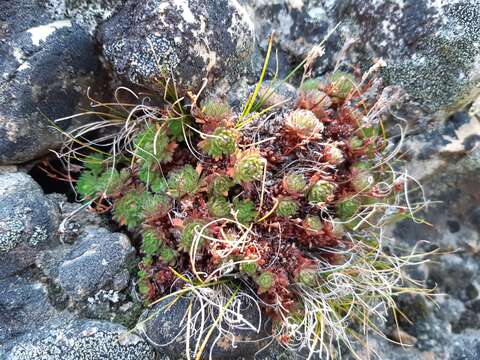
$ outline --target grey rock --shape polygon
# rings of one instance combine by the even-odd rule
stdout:
[[[232,82],[238,79],[246,70],[250,64],[254,43],[252,24],[248,16],[236,0],[204,1],[197,0],[165,1],[156,0],[145,2],[127,1],[120,10],[100,27],[99,40],[103,47],[103,53],[116,72],[133,83],[143,85],[155,90],[163,90],[158,82],[163,77],[173,76],[181,95],[187,90],[198,91],[205,77],[211,82]]]
[[[55,203],[45,197],[41,188],[29,175],[19,172],[7,172],[0,175],[0,278],[5,277],[32,264],[39,249],[44,248],[50,244],[54,244],[57,238],[57,230],[60,220],[59,210]]]
[[[27,280],[19,276],[14,276],[0,280],[0,343],[4,343],[8,340],[34,330],[43,325],[46,321],[50,321],[57,315],[55,310],[50,304],[48,298],[47,289],[40,283]]]
[[[177,301],[174,305],[165,309],[172,299],[167,299],[160,302],[146,314],[144,314],[145,321],[140,322],[139,331],[143,333],[144,337],[163,354],[167,356],[171,359],[185,359],[186,346],[185,337],[185,333],[181,333],[181,328],[179,325],[187,312],[190,302],[188,298],[184,297]],[[241,331],[230,329],[235,336],[235,347],[231,347],[231,339],[222,337],[216,339],[219,335],[217,330],[214,330],[201,357],[203,359],[209,359],[209,354],[211,354],[213,360],[227,359],[250,359],[269,342],[260,340],[267,336],[266,329],[262,326],[260,332],[246,329]],[[243,315],[251,324],[258,324],[259,320],[257,312],[253,305],[249,305],[248,300],[245,298]],[[195,344],[199,339],[194,337],[190,339],[190,344]],[[198,307],[193,305],[193,312],[199,312]],[[179,333],[180,331],[180,336],[176,337]]]
[[[297,65],[305,58],[313,47],[320,44],[336,24],[336,20],[329,10],[329,5],[337,3],[333,1],[327,2],[319,0],[290,1],[284,0],[270,1],[266,0],[245,0],[243,1],[255,24],[255,28],[259,45],[265,51],[268,46],[270,34],[274,31],[275,48],[279,55],[271,58],[269,65],[270,74],[274,74],[278,70],[279,78],[284,78]],[[320,74],[333,68],[335,55],[340,49],[342,45],[342,38],[337,31],[325,43],[326,54],[316,61],[315,66]],[[257,65],[262,66],[263,61],[259,58]],[[257,73],[262,69],[257,66]]]
[[[84,100],[87,87],[93,83],[92,79],[93,73],[99,70],[99,62],[96,56],[93,39],[82,28],[68,20],[51,21],[45,10],[33,5],[38,2],[19,1],[21,2],[1,2],[0,7],[0,17],[8,19],[5,31],[7,36],[0,38],[0,164],[19,164],[39,157],[47,153],[48,149],[57,147],[61,140],[60,131],[52,129],[51,121],[72,115]],[[66,120],[56,124],[64,130],[71,126],[75,126],[79,121]],[[24,13],[31,10],[32,14]]]
[[[480,53],[480,11],[477,0],[421,0],[391,1],[357,0],[335,1],[310,0],[298,1],[263,1],[245,0],[251,7],[259,37],[264,50],[267,44],[267,36],[273,28],[276,32],[277,42],[291,68],[281,71],[284,75],[303,59],[314,45],[318,45],[327,34],[341,21],[340,29],[326,41],[326,54],[317,63],[318,75],[331,70],[339,59],[342,66],[360,66],[364,70],[372,66],[372,59],[383,58],[388,64],[382,75],[387,84],[402,85],[412,99],[428,112],[444,109],[448,111],[459,108],[478,94],[480,75],[478,60]],[[350,44],[346,58],[336,57],[342,43],[353,38],[359,41]],[[284,69],[286,63],[279,63]]]
[[[80,236],[76,243],[69,249],[64,257],[60,259],[60,263],[58,267],[58,282],[65,292],[74,299],[81,300],[89,296],[93,295],[100,290],[112,287],[114,282],[118,288],[129,283],[123,280],[115,283],[114,279],[119,276],[125,277],[126,272],[127,262],[134,250],[130,243],[129,239],[124,235],[119,233],[112,233],[105,229],[92,226],[86,228],[84,233]]]
[[[434,358],[457,359],[473,359],[477,354],[476,345],[470,332],[479,327],[480,269],[479,265],[480,236],[475,214],[478,207],[478,175],[480,171],[480,148],[478,144],[478,134],[480,128],[478,102],[469,111],[456,113],[443,122],[435,124],[428,131],[408,136],[404,146],[410,157],[407,166],[408,173],[422,182],[426,198],[435,202],[418,215],[433,225],[429,226],[407,222],[401,222],[394,226],[393,233],[398,245],[410,247],[421,240],[427,240],[431,243],[420,245],[426,250],[438,249],[449,253],[437,256],[423,265],[427,287],[436,287],[436,293],[446,294],[436,298],[438,308],[411,298],[401,300],[400,308],[412,322],[402,321],[401,327],[417,339],[416,348],[424,352],[430,352]],[[422,200],[418,193],[412,196],[411,201]],[[458,352],[459,344],[470,348]]]
[[[85,0],[46,0],[44,5],[53,18],[61,20],[62,19],[67,18],[71,19],[80,25],[93,35],[98,25],[104,21],[114,13],[115,9],[123,4],[126,0],[101,0],[97,1]]]
[[[0,18],[2,21],[2,25],[0,29],[0,39],[4,40],[15,34],[25,31],[30,28],[46,23],[50,22],[50,16],[45,10],[40,1],[24,0],[19,0],[15,1],[5,1],[0,4]]]
[[[108,222],[106,218],[101,216],[94,212],[88,210],[83,204],[68,202],[66,196],[58,193],[48,194],[47,197],[56,203],[60,210],[62,219],[63,219],[59,231],[60,241],[63,243],[70,244],[74,243],[85,227],[90,226],[96,226],[108,228]]]
[[[475,360],[480,358],[480,331],[469,330],[464,333],[454,336],[453,341],[453,345],[451,350],[449,360]]]
[[[295,105],[297,98],[297,89],[293,86],[285,82],[279,81],[271,81],[267,80],[262,83],[259,93],[259,96],[262,102],[262,108],[267,108],[275,105],[275,109],[291,109]]]
[[[126,333],[127,329],[120,325],[101,321],[79,320],[67,325],[47,328],[42,331],[17,340],[5,359],[10,360],[101,360],[146,360],[155,359],[155,354],[148,344],[138,336]]]
[[[407,166],[408,174],[421,181],[424,187],[426,198],[437,203],[431,205],[422,215],[426,220],[435,226],[430,227],[410,222],[401,222],[395,228],[394,233],[398,239],[413,244],[422,239],[434,239],[436,245],[449,250],[461,250],[471,254],[477,253],[480,245],[480,238],[475,216],[475,212],[478,207],[478,202],[474,200],[478,194],[478,174],[480,170],[480,149],[478,145],[478,132],[480,128],[479,118],[474,115],[469,116],[465,111],[453,115],[446,121],[423,133],[409,137],[405,143],[405,148],[412,156]]]

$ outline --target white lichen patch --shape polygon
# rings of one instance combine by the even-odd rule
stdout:
[[[24,242],[32,246],[36,246],[48,239],[48,230],[41,226],[35,226],[30,235],[27,226],[27,214],[30,210],[25,208],[23,212],[17,211],[12,217],[0,220],[0,253],[12,250],[22,242]]]
[[[288,4],[291,9],[302,10],[304,4],[303,0],[288,0]]]
[[[13,217],[0,221],[0,253],[9,251],[13,249],[20,243],[23,233],[25,229],[24,223],[20,219]]]
[[[17,61],[17,62],[22,63],[23,63],[24,58],[24,54],[23,51],[17,48],[13,48],[13,55]]]
[[[31,40],[33,45],[39,46],[40,42],[45,40],[53,33],[57,30],[66,27],[71,27],[72,25],[70,20],[59,20],[61,21],[56,21],[49,24],[35,27],[26,31],[31,34]]]
[[[195,23],[195,17],[189,6],[188,1],[184,0],[173,0],[173,4],[179,7],[181,7],[180,8],[182,12],[182,16],[185,21],[186,22],[191,24]]]
[[[7,139],[11,142],[16,142],[16,141],[18,137],[18,127],[16,122],[12,121],[7,121],[4,126],[5,126]]]
[[[425,160],[417,159],[407,165],[407,170],[409,175],[417,180],[421,180],[426,177],[433,174],[440,168],[446,165],[445,161],[439,158],[430,158]],[[413,154],[417,155],[422,153],[425,143],[424,141],[416,139],[410,139],[408,143],[408,147]]]
[[[118,291],[110,290],[104,290],[102,289],[97,292],[93,297],[88,297],[87,302],[91,304],[101,303],[108,302],[114,303],[118,303],[120,299]]]
[[[17,70],[19,71],[23,71],[31,68],[30,64],[27,62],[25,62],[19,66]]]
[[[451,142],[445,146],[441,151],[452,152],[461,152],[465,150],[464,142],[468,137],[472,136],[476,136],[480,135],[480,123],[479,119],[475,117],[471,117],[468,123],[464,124],[454,131],[456,137],[444,136]]]
[[[216,52],[212,51],[210,51],[207,47],[202,44],[198,43],[197,42],[194,46],[194,51],[202,58],[206,65],[206,73],[208,74],[215,67],[217,60]]]

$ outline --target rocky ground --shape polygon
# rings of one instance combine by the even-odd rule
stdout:
[[[339,23],[338,29],[325,42],[326,55],[316,60],[316,76],[336,67],[368,69],[374,59],[383,58],[387,65],[381,72],[386,84],[401,85],[410,96],[390,121],[408,125],[404,148],[409,174],[421,181],[432,204],[422,215],[432,226],[404,222],[389,229],[397,246],[412,246],[421,240],[424,250],[441,249],[445,254],[414,270],[415,276],[436,287],[435,303],[411,295],[400,299],[400,306],[412,322],[400,321],[400,330],[386,323],[387,336],[411,345],[406,349],[372,335],[368,349],[360,347],[359,354],[366,357],[377,353],[380,359],[423,359],[474,360],[480,358],[480,98],[480,7],[477,0],[396,0],[392,1],[252,0],[125,1],[119,0],[20,0],[0,2],[0,359],[182,359],[179,349],[154,346],[152,339],[160,339],[168,323],[178,323],[174,313],[158,319],[142,334],[127,333],[144,311],[134,292],[135,243],[103,218],[90,213],[65,197],[66,188],[38,174],[38,162],[59,145],[60,137],[52,120],[75,114],[87,105],[86,88],[91,87],[91,94],[108,99],[114,86],[122,83],[155,91],[158,72],[175,75],[181,91],[200,89],[204,77],[217,93],[235,105],[241,102],[245,88],[253,84],[261,66],[270,31],[275,30],[274,41],[278,54],[268,69],[282,78],[297,64]],[[234,355],[219,353],[218,358],[253,358],[251,350],[240,344]],[[257,354],[258,359],[294,358],[277,349],[270,349]],[[56,122],[61,129],[70,129],[88,118]]]

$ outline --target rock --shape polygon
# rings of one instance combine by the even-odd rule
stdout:
[[[405,142],[405,147],[411,155],[408,164],[408,174],[420,181],[424,187],[426,198],[434,202],[421,216],[435,226],[427,226],[410,222],[402,222],[395,226],[394,233],[398,239],[413,244],[422,239],[434,240],[435,244],[446,250],[461,250],[472,255],[480,252],[480,237],[475,216],[478,207],[478,174],[480,170],[480,149],[478,145],[480,125],[479,119],[464,112],[453,114],[448,120],[426,132],[408,138]]]
[[[276,110],[281,109],[289,109],[293,108],[297,99],[297,89],[291,85],[285,82],[279,81],[271,81],[267,80],[262,82],[259,93],[258,95],[262,102],[262,107],[263,109],[271,107]]]
[[[48,149],[57,147],[60,142],[60,131],[52,129],[52,120],[73,115],[79,105],[85,101],[86,88],[92,83],[92,76],[99,68],[99,63],[95,53],[95,46],[93,40],[82,28],[68,20],[51,21],[45,9],[37,8],[36,2],[23,0],[18,2],[1,2],[0,7],[0,18],[8,19],[6,27],[0,31],[5,33],[0,39],[0,164],[19,164],[39,157],[47,153]],[[79,121],[66,120],[56,124],[63,130],[77,125]]]
[[[475,331],[469,330],[462,334],[454,336],[453,340],[453,344],[452,348],[450,352],[450,360],[475,360],[480,358],[480,331]]]
[[[480,54],[480,10],[477,0],[446,0],[366,1],[362,0],[330,1],[311,0],[295,1],[290,0],[270,1],[245,0],[250,6],[260,41],[265,50],[268,33],[275,29],[278,46],[281,50],[281,56],[290,61],[289,69],[285,68],[285,63],[278,62],[283,68],[280,72],[283,76],[304,58],[314,45],[318,45],[326,35],[340,22],[340,29],[330,37],[325,44],[326,54],[316,62],[319,75],[333,68],[340,59],[343,66],[358,66],[364,70],[370,67],[373,59],[382,57],[388,65],[382,75],[387,84],[400,85],[408,92],[412,100],[428,112],[458,109],[479,93],[480,70],[478,66]],[[349,46],[346,58],[335,56],[346,39]],[[353,44],[347,40],[353,38],[358,40]]]
[[[29,175],[19,172],[0,173],[0,279],[33,264],[39,249],[44,248],[50,244],[56,243],[57,231],[60,220],[59,210],[55,203],[45,197],[41,188]]]
[[[122,0],[102,0],[98,1],[82,0],[45,0],[45,6],[53,18],[60,20],[66,18],[73,20],[84,28],[87,29],[90,34],[93,35],[98,25],[112,15],[117,7],[121,6],[126,1]]]
[[[273,74],[278,70],[279,79],[285,78],[291,70],[303,60],[314,46],[319,45],[326,36],[336,25],[335,19],[327,10],[327,4],[324,8],[323,1],[313,0],[304,0],[300,1],[288,0],[268,1],[244,0],[247,10],[254,21],[257,40],[263,50],[267,50],[270,34],[274,31],[275,48],[278,52],[278,56],[271,58],[269,71]],[[325,41],[326,54],[315,62],[315,66],[320,74],[333,68],[335,54],[340,50],[342,43],[341,35],[337,32]],[[258,65],[262,66],[264,60],[258,59]],[[326,3],[334,5],[335,1],[331,1]]]
[[[27,280],[19,276],[14,276],[0,280],[0,343],[4,343],[12,338],[34,330],[56,317],[56,311],[49,302],[48,297],[47,290],[43,284]]]
[[[146,2],[130,1],[100,27],[99,38],[105,57],[117,73],[135,84],[140,84],[163,93],[163,89],[159,83],[160,77],[172,75],[177,83],[178,90],[182,95],[187,90],[198,91],[202,85],[203,78],[207,78],[210,86],[215,82],[224,82],[231,83],[239,78],[249,67],[254,47],[253,26],[248,16],[236,0],[204,1],[197,0],[167,1],[155,0]]]
[[[103,228],[91,226],[85,228],[84,232],[73,246],[67,249],[63,249],[52,256],[57,256],[58,265],[57,274],[52,271],[50,275],[59,275],[56,280],[65,292],[74,299],[79,300],[85,299],[89,296],[94,296],[99,290],[111,289],[118,291],[122,290],[128,283],[128,275],[127,262],[134,250],[131,245],[129,240],[125,235],[118,233],[112,233]],[[55,258],[51,261],[55,264]]]
[[[59,208],[61,213],[62,221],[59,231],[60,240],[62,243],[73,244],[86,226],[96,226],[108,228],[108,222],[106,217],[103,217],[96,213],[88,210],[83,204],[68,202],[66,196],[56,193],[47,195],[47,197],[56,203]]]
[[[5,360],[76,360],[80,359],[89,360],[135,360],[139,359],[146,360],[155,359],[155,354],[148,344],[138,336],[126,333],[127,329],[120,325],[101,321],[77,320],[66,326],[48,327],[40,332],[26,336],[17,340]]]
[[[190,300],[184,297],[177,301],[174,305],[166,309],[165,306],[169,304],[172,299],[166,299],[160,302],[144,316],[146,320],[139,323],[139,329],[143,334],[145,338],[163,354],[171,359],[184,359],[186,346],[185,339],[185,332],[176,338],[176,335],[183,330],[179,325],[187,312]],[[252,359],[256,352],[263,348],[268,342],[261,340],[266,338],[267,335],[262,325],[260,332],[248,329],[240,330],[231,329],[235,337],[235,347],[231,347],[231,339],[222,336],[217,340],[218,332],[216,329],[211,335],[201,359],[209,359],[210,354],[212,360],[229,359]],[[248,300],[245,299],[246,303],[242,302],[245,309],[241,313],[252,325],[257,326],[260,320],[256,308],[248,305]],[[190,339],[190,343],[193,348],[199,339],[195,336]],[[199,311],[198,307],[194,305],[192,311],[193,314]],[[192,349],[192,358],[195,356]]]
[[[435,358],[456,359],[473,359],[476,344],[470,342],[472,338],[468,333],[473,329],[479,329],[480,277],[479,257],[480,251],[480,236],[476,214],[478,207],[478,175],[480,171],[480,149],[478,145],[480,125],[478,107],[479,101],[468,112],[458,112],[443,122],[435,124],[427,131],[408,136],[404,144],[404,149],[409,155],[406,172],[421,182],[425,192],[425,197],[433,202],[426,210],[417,214],[418,218],[425,219],[431,226],[403,221],[394,226],[393,231],[397,246],[411,246],[422,240],[429,240],[428,244],[420,245],[426,250],[440,249],[444,254],[432,257],[433,261],[423,264],[427,286],[444,295],[435,298],[438,308],[411,298],[403,298],[399,305],[411,322],[401,321],[401,328],[417,338],[416,349],[433,353]],[[457,347],[459,343],[471,344],[473,353],[465,350],[465,357],[457,357]],[[417,191],[409,197],[412,202],[423,200]]]

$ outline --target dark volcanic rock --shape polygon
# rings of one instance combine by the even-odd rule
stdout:
[[[97,0],[93,1],[89,0],[44,0],[44,6],[53,18],[60,20],[66,18],[70,19],[77,23],[87,30],[91,34],[93,35],[98,25],[104,21],[115,12],[115,9],[125,3],[125,0]]]
[[[49,149],[58,146],[60,139],[59,132],[51,128],[53,120],[75,114],[78,104],[84,101],[86,89],[92,82],[92,76],[100,67],[96,56],[94,42],[87,32],[69,20],[51,21],[44,10],[35,6],[36,2],[4,2],[0,3],[0,18],[8,19],[6,27],[0,30],[6,36],[0,38],[0,164],[15,164],[29,161],[45,154]],[[65,129],[76,124],[72,120],[58,123],[59,128]]]
[[[332,69],[340,59],[343,66],[358,66],[364,70],[371,66],[375,58],[383,58],[387,64],[382,75],[387,84],[401,85],[426,111],[435,111],[439,109],[456,109],[470,100],[479,92],[480,70],[478,66],[480,54],[480,8],[477,0],[406,0],[384,1],[345,0],[339,1],[310,0],[296,1],[266,1],[244,0],[250,4],[259,39],[265,49],[268,34],[275,29],[277,42],[282,57],[290,62],[290,69],[285,69],[286,63],[279,63],[284,69],[280,72],[285,74],[303,59],[314,45],[318,45],[337,24],[341,23],[339,30],[326,41],[326,54],[317,62],[319,74]],[[359,40],[350,45],[345,59],[334,58],[344,41],[351,38]]]
[[[173,75],[182,94],[186,89],[196,91],[201,87],[203,78],[207,78],[211,83],[223,80],[230,82],[237,80],[250,64],[254,45],[253,28],[248,16],[236,0],[204,1],[195,0],[169,1],[156,0],[144,2],[131,0],[100,28],[99,38],[106,58],[112,65],[115,71],[133,83],[144,85],[154,90],[162,90],[158,82],[161,77]]]
[[[46,321],[52,321],[56,314],[55,309],[51,306],[48,300],[46,288],[41,283],[31,282],[19,276],[14,276],[10,278],[0,280],[0,343],[4,343],[12,338],[34,330],[38,327],[42,326]]]
[[[171,359],[184,359],[186,346],[185,339],[185,332],[176,338],[177,334],[182,331],[182,319],[188,311],[190,300],[184,297],[179,300],[172,306],[165,309],[165,307],[173,299],[167,299],[159,303],[145,315],[146,321],[141,322],[140,330],[144,333],[146,339],[162,353]],[[235,346],[232,347],[230,338],[223,337],[217,338],[219,334],[217,330],[213,332],[202,355],[201,359],[209,359],[209,354],[211,354],[212,360],[233,359],[251,359],[261,349],[268,343],[260,340],[268,336],[262,322],[261,330],[258,332],[250,329],[238,330],[230,329],[233,333],[235,337]],[[241,305],[243,309],[242,314],[253,326],[257,326],[260,320],[258,316],[257,309],[249,303],[248,299],[244,299]],[[195,343],[200,340],[195,336],[190,339],[191,348],[193,348]],[[193,305],[192,313],[199,312],[199,306]],[[169,344],[163,347],[162,344]]]
[[[0,278],[5,277],[34,263],[35,258],[39,248],[44,248],[48,245],[55,243],[57,236],[57,229],[60,222],[59,210],[55,203],[44,196],[42,189],[26,174],[18,172],[0,174]]]
[[[61,251],[61,255],[58,267],[58,282],[65,292],[73,298],[79,300],[84,299],[89,296],[93,295],[100,290],[107,288],[119,291],[123,289],[128,283],[129,274],[127,268],[127,262],[133,251],[133,249],[128,238],[124,235],[119,233],[112,233],[105,229],[92,226],[86,228],[84,232],[70,249]]]

